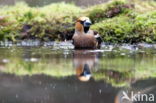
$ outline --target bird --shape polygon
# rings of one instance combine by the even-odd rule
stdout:
[[[96,66],[97,66],[99,58],[98,57],[99,53],[97,52],[90,52],[90,50],[74,50],[73,59],[73,67],[75,68],[76,72],[75,71],[76,75],[76,76],[78,79],[79,80],[82,82],[88,82],[92,77],[92,69],[93,71]]]
[[[102,39],[98,32],[96,31],[90,30],[90,28],[91,24],[92,24],[90,19],[87,17],[81,17],[77,19],[75,26],[75,32],[72,38],[73,44],[75,49],[100,49],[102,41]]]

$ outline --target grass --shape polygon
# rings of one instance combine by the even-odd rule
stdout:
[[[57,3],[52,4],[42,7],[30,7],[24,3],[18,3],[13,6],[5,6],[1,7],[0,14],[0,40],[9,40],[14,41],[26,39],[39,39],[45,41],[64,40],[65,36],[70,37],[67,39],[71,39],[72,35],[74,32],[74,24],[77,18],[81,16],[88,16],[92,20],[93,24],[91,28],[99,32],[102,37],[104,42],[119,43],[134,43],[143,42],[152,43],[156,43],[156,2],[151,0],[140,1],[138,0],[133,0],[133,3],[129,2],[125,0],[113,0],[107,3],[98,5],[83,9],[74,5],[75,4]]]

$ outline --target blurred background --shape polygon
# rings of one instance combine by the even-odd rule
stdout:
[[[79,6],[86,6],[98,4],[103,3],[108,1],[110,0],[0,0],[0,5],[12,5],[19,1],[26,1],[24,2],[28,3],[29,6],[42,6],[52,3],[60,2],[64,2],[73,3]]]

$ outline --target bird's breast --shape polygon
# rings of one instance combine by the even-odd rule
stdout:
[[[74,35],[73,39],[74,41],[74,43],[73,43],[76,49],[77,48],[81,48],[79,49],[83,48],[86,49],[84,48],[88,49],[86,48],[90,49],[88,48],[92,49],[95,48],[96,44],[96,38],[95,40],[94,35],[90,34],[84,34],[80,35]]]

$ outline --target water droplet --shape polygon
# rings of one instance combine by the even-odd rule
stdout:
[[[102,92],[102,90],[100,88],[99,91],[100,95]]]
[[[121,53],[122,56],[127,55],[125,53]]]
[[[39,60],[36,58],[31,58],[30,61],[33,62],[37,62]]]
[[[19,97],[17,93],[15,97],[18,98]]]
[[[39,85],[43,84],[41,83],[43,82],[39,81]]]
[[[10,61],[7,59],[3,59],[2,62],[4,63],[8,63]]]

